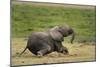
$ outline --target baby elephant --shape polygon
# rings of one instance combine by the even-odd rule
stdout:
[[[27,44],[27,45],[23,52],[19,55],[22,55],[25,51],[27,49],[29,49],[29,51],[38,56],[43,56],[54,51],[56,51],[64,54],[68,54],[68,52],[67,48],[62,45],[63,40],[64,42],[64,37],[66,37],[70,35],[72,35],[71,43],[73,43],[74,37],[75,39],[75,34],[73,29],[67,26],[57,26],[45,32],[33,32],[31,36],[30,34]]]

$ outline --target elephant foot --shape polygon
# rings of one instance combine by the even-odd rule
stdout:
[[[69,53],[63,52],[64,55],[69,55]]]
[[[49,52],[48,49],[42,49],[37,52],[37,56],[41,57],[48,53]]]
[[[43,56],[44,55],[40,52],[37,52],[37,55],[39,58]]]
[[[66,51],[63,51],[64,56],[65,55],[68,55],[69,53],[69,52],[65,50]]]

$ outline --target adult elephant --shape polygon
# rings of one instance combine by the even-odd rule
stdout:
[[[27,44],[27,45],[23,52],[19,55],[22,55],[25,51],[27,49],[29,49],[29,51],[36,55],[41,56],[45,55],[51,52],[56,51],[61,53],[68,54],[68,52],[67,48],[62,45],[63,40],[64,42],[64,37],[66,37],[70,35],[72,35],[71,43],[73,43],[74,37],[75,39],[75,34],[73,29],[68,26],[57,26],[45,32],[33,32],[31,36],[30,34]]]

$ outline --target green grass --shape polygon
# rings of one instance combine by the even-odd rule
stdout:
[[[22,4],[12,3],[12,24],[11,22],[12,30],[12,37],[26,37],[30,35],[33,31],[45,31],[57,25],[66,25],[66,24],[70,26],[74,29],[75,29],[77,35],[76,37],[76,41],[77,39],[80,40],[89,40],[87,41],[93,40],[95,41],[96,21],[95,17],[96,13],[95,9],[74,8],[66,7],[49,6],[43,5],[26,4]]]

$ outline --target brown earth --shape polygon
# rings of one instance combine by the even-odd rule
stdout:
[[[11,63],[12,61],[12,65],[24,65],[37,64],[41,64],[56,63],[63,63],[74,62],[89,61],[95,61],[95,45],[94,45],[87,43],[76,43],[72,44],[68,43],[63,43],[64,46],[68,48],[69,52],[69,55],[60,54],[56,52],[53,52],[45,56],[38,58],[40,57],[35,56],[30,52],[27,50],[25,52],[21,57],[18,57],[18,56],[24,49],[26,45],[26,41],[22,38],[16,38],[12,39],[12,55],[11,59],[12,57]]]

